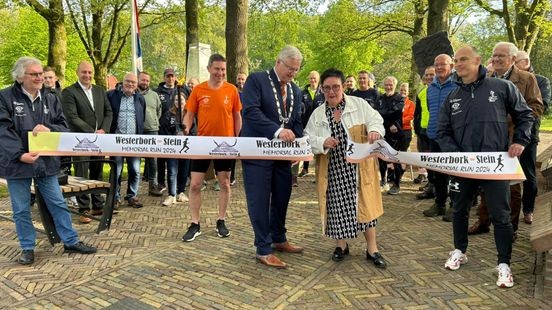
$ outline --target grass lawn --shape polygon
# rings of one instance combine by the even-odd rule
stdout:
[[[547,116],[542,118],[541,123],[540,131],[545,131],[552,132],[552,115],[550,112]]]

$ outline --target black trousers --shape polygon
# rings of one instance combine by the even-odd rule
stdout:
[[[448,191],[449,175],[434,171],[433,171],[429,175],[431,179],[431,183],[434,184],[435,190],[435,203],[443,206],[446,204],[446,200],[448,195]],[[438,153],[442,152],[440,146],[435,140],[431,139],[429,141],[430,145],[430,149],[432,153]]]
[[[75,176],[78,176],[94,180],[103,180],[103,162],[86,162],[84,163],[74,163],[73,165],[75,172]],[[99,210],[103,209],[104,204],[106,200],[99,194],[84,194],[77,196],[77,201],[79,205],[79,212],[90,210],[90,200],[92,203],[92,210]],[[105,159],[102,157],[74,157],[73,160],[76,161],[80,161],[92,159]]]
[[[474,195],[480,186],[485,192],[485,197],[487,206],[494,229],[495,244],[498,254],[498,264],[503,263],[510,264],[512,245],[513,230],[510,218],[510,188],[509,181],[495,180],[485,180],[469,179],[451,176],[450,185],[450,192],[453,203],[453,226],[454,244],[455,248],[460,250],[465,253],[468,246],[468,234],[469,212],[472,205]]]
[[[522,198],[523,208],[523,214],[532,213],[534,210],[535,201],[538,191],[538,187],[536,173],[536,168],[537,142],[532,140],[525,148],[519,159],[522,168],[527,179],[523,183],[523,194]]]

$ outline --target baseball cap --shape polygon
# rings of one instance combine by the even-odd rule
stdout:
[[[164,70],[164,76],[171,75],[175,75],[175,73],[173,69],[172,68],[168,68]]]

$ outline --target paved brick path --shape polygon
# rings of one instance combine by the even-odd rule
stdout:
[[[99,247],[97,255],[63,254],[63,246],[50,247],[44,235],[39,234],[35,265],[22,267],[16,263],[19,248],[12,222],[0,221],[0,308],[128,309],[183,308],[220,308],[239,309],[277,308],[281,309],[390,308],[550,308],[552,301],[534,297],[535,278],[533,274],[535,255],[528,241],[528,225],[520,224],[520,235],[514,246],[512,264],[516,286],[511,289],[496,288],[494,270],[496,254],[492,233],[470,237],[469,262],[456,272],[444,270],[443,265],[452,247],[451,225],[438,218],[424,218],[421,213],[432,201],[415,201],[416,188],[407,172],[401,194],[397,196],[384,195],[385,214],[378,223],[378,237],[380,250],[390,264],[387,270],[376,269],[363,255],[364,243],[361,239],[350,242],[351,255],[339,264],[330,260],[335,243],[321,235],[321,231],[312,175],[300,179],[298,188],[294,189],[288,216],[288,239],[306,247],[304,254],[283,254],[279,256],[291,266],[288,270],[274,270],[257,263],[254,258],[253,236],[245,204],[243,189],[240,183],[235,187],[227,221],[232,235],[225,239],[218,238],[214,230],[216,218],[216,192],[211,189],[205,192],[201,223],[203,234],[190,244],[180,241],[189,220],[187,206],[183,204],[167,207],[161,206],[161,199],[142,196],[146,205],[143,209],[124,208],[115,216],[111,231],[96,236],[91,225],[75,224],[83,240]],[[1,201],[0,214],[11,215],[8,199]],[[550,136],[543,144],[550,145]]]

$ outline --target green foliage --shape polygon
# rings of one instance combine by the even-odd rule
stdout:
[[[346,74],[355,74],[361,70],[373,70],[375,64],[382,62],[383,58],[383,50],[375,40],[351,40],[351,33],[348,28],[365,24],[365,15],[360,12],[353,1],[347,0],[345,1],[340,1],[330,7],[328,11],[321,17],[319,23],[311,37],[316,39],[309,41],[310,48],[313,52],[312,58],[312,63],[308,63],[307,68],[313,70],[317,70],[321,72],[328,68],[333,67],[340,69]],[[307,74],[309,70],[305,70]]]
[[[4,87],[12,83],[11,72],[13,65],[17,59],[23,56],[30,56],[35,57],[42,61],[45,66],[47,62],[48,44],[48,26],[46,21],[37,13],[28,6],[0,10],[0,19],[10,22],[0,24],[0,56],[0,85]],[[68,32],[68,53],[66,79],[66,84],[76,81],[76,75],[75,71],[78,63],[81,60],[86,59],[86,54],[83,47],[75,33],[69,27]]]
[[[508,41],[508,38],[502,27],[495,27],[503,22],[495,15],[483,14],[478,19],[477,23],[466,24],[458,29],[456,37],[453,37],[453,44],[456,48],[464,44],[469,44],[475,46],[478,50],[482,57],[482,62],[485,64],[490,57],[494,46],[497,42],[504,41]]]
[[[547,116],[542,118],[541,123],[540,131],[545,131],[552,132],[552,114],[548,114]]]
[[[401,82],[408,81],[410,75],[411,47],[417,36],[423,36],[425,31],[414,33],[413,19],[427,6],[427,0],[250,0],[248,32],[250,71],[266,70],[273,66],[278,52],[285,44],[296,45],[304,55],[303,67],[297,78],[300,85],[306,84],[308,73],[313,70],[321,72],[330,67],[341,69],[347,74],[355,74],[362,69],[372,71],[380,83],[386,75],[393,75]],[[166,0],[151,0],[140,16],[144,69],[150,73],[154,85],[162,80],[162,71],[167,67],[175,68],[179,77],[183,77],[185,70],[186,27],[184,1]],[[47,60],[47,25],[43,18],[19,1],[11,0],[0,6],[0,17],[7,22],[0,25],[0,85],[11,84],[10,70],[15,60],[22,55],[35,56],[43,61]],[[452,42],[455,47],[468,43],[478,47],[485,59],[489,55],[495,42],[508,39],[501,19],[486,13],[470,0],[457,0],[450,3]],[[104,6],[101,54],[106,55],[107,43],[112,33],[116,34],[107,62],[113,61],[113,57],[118,51],[118,42],[125,42],[118,59],[109,65],[110,72],[120,79],[131,67],[130,37],[125,36],[129,23],[128,0],[83,1],[87,22],[91,21],[90,8]],[[212,52],[225,53],[225,0],[201,0],[199,14],[199,42],[210,44]],[[533,64],[538,72],[549,77],[552,73],[552,65],[549,60],[552,55],[550,47],[552,28],[550,20],[538,20],[541,27],[540,36],[532,53]],[[89,59],[67,12],[66,23],[68,34],[67,85],[76,80],[75,70],[79,61]],[[111,29],[110,24],[116,4],[125,6],[119,15],[119,28]],[[77,5],[73,5],[79,24],[83,21]],[[77,0],[68,0],[73,4]]]
[[[186,47],[186,24],[184,10],[184,3],[180,6],[176,5],[159,9],[165,12],[174,11],[182,11],[182,13],[176,14],[170,14],[168,18],[162,21],[156,21],[160,17],[154,13],[146,14],[141,14],[140,19],[141,25],[150,25],[141,29],[141,45],[143,53],[143,58],[144,70],[150,73],[152,78],[152,87],[163,80],[163,70],[169,67],[174,68],[179,79],[184,78],[186,61],[185,57]],[[200,4],[199,20],[200,26],[199,37],[201,43],[210,44],[212,53],[218,53],[225,54],[225,42],[224,38],[225,16],[225,11],[223,7],[212,3],[210,4]],[[124,49],[121,57],[117,64],[112,68],[111,73],[118,77],[130,68],[130,43]]]
[[[0,20],[11,21],[8,23],[0,23],[0,52],[0,81],[3,86],[13,83],[11,75],[11,70],[16,60],[22,56],[30,56],[35,57],[45,63],[47,59],[48,45],[48,40],[47,23],[43,18],[28,7],[22,7],[13,11],[6,9],[0,10]]]
[[[278,53],[281,48],[288,44],[296,45],[303,53],[305,52],[300,43],[301,34],[305,32],[305,28],[303,24],[308,17],[303,14],[293,10],[287,10],[278,12],[258,12],[251,15],[249,19],[248,40],[250,63],[250,71],[266,70],[273,66]]]
[[[550,47],[552,43],[552,36],[542,36],[537,42],[534,47],[531,53],[531,63],[536,72],[549,78],[552,78],[552,62],[549,60],[552,59],[552,50]]]
[[[2,185],[0,185],[0,198],[5,198],[9,196],[9,194],[6,186]]]

